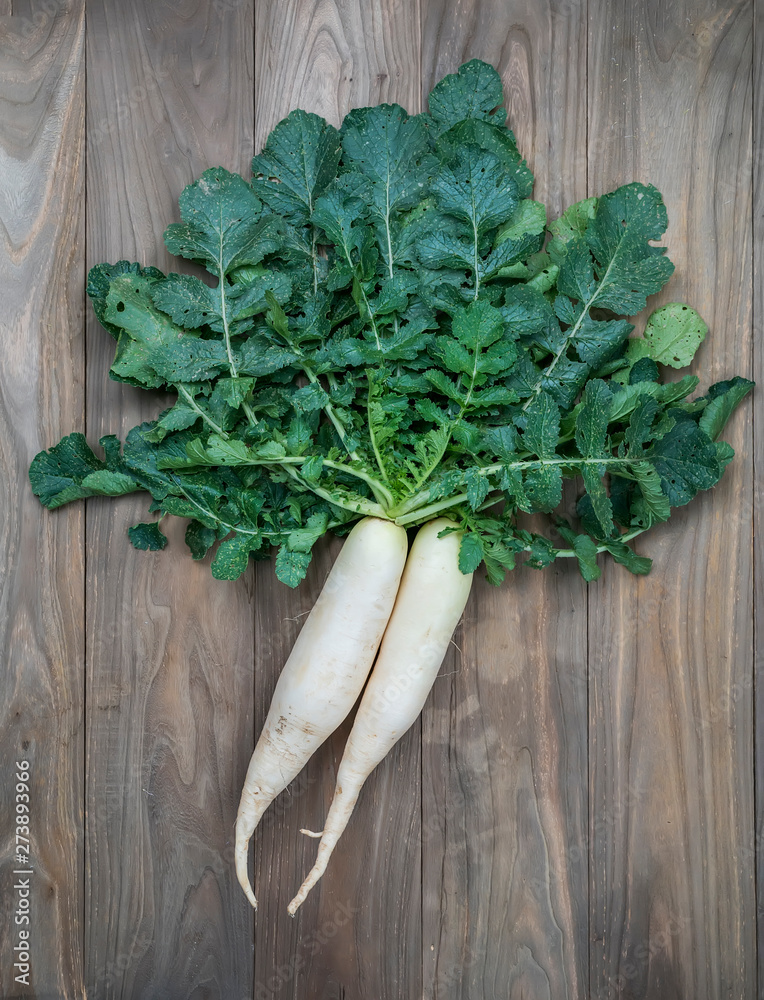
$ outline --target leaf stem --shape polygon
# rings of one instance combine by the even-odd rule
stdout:
[[[221,307],[221,316],[231,378],[238,378],[238,371],[233,357],[227,313],[226,296],[226,279],[223,271],[222,244],[221,245],[219,264],[219,287]],[[256,427],[259,423],[249,403],[244,401],[242,407],[249,423],[252,427]]]
[[[313,274],[313,287],[314,295],[317,294],[318,288],[318,262],[316,249],[317,241],[315,228],[312,228],[311,241],[311,259]],[[311,198],[311,213],[312,211],[312,196]]]
[[[477,226],[475,220],[475,214],[474,193],[471,188],[473,208],[473,236],[474,268],[475,288],[473,298],[473,302],[478,299],[480,281],[479,270],[479,257],[478,248],[479,244]]]
[[[377,480],[361,469],[354,469],[344,464],[327,459],[323,459],[323,464],[328,467],[355,477],[367,483],[378,501],[387,509],[393,506],[394,498],[388,489]],[[293,466],[304,463],[311,456],[303,457],[295,457],[287,456],[282,459],[275,461],[255,461],[250,464],[265,464],[274,465]],[[303,480],[312,492],[318,492],[307,481]],[[331,494],[322,492],[320,495],[326,498]]]
[[[353,469],[345,464],[336,462],[332,460],[324,459],[323,464],[331,468],[348,474],[356,477],[366,482],[374,493],[378,500],[381,500],[388,509],[394,505],[394,499],[390,491],[379,481],[362,470],[358,469]]]
[[[381,342],[379,336],[377,327],[372,309],[362,283],[360,279],[356,278],[368,315],[375,341],[377,350],[381,352]]]
[[[467,493],[462,493],[414,510],[408,513],[393,518],[395,524],[402,526],[418,523],[419,521],[428,519],[435,514],[454,507],[467,500]]]
[[[367,371],[367,383],[368,387],[367,396],[367,421],[369,432],[369,436],[376,462],[384,480],[389,482],[389,477],[379,450],[374,429],[374,426],[371,414],[371,403],[372,383]]]
[[[583,308],[581,314],[574,324],[566,333],[562,344],[552,360],[542,374],[547,377],[552,373],[577,333],[595,301],[604,287],[617,256],[617,250],[601,280],[597,289]],[[539,380],[532,393],[520,409],[524,412],[541,391],[541,380]]]
[[[588,458],[576,457],[556,457],[554,458],[540,458],[504,463],[495,463],[491,465],[481,467],[476,470],[478,474],[485,475],[495,474],[505,468],[514,468],[521,469],[539,466],[553,466],[558,465],[576,467],[583,465],[625,465],[634,464],[643,459],[608,457],[592,457]]]
[[[476,344],[472,376],[467,394],[464,400],[460,405],[459,413],[449,422],[448,433],[442,448],[439,452],[435,461],[431,463],[424,475],[417,480],[415,489],[419,490],[439,465],[451,442],[454,429],[458,426],[470,403],[474,389],[477,373],[480,345]]]
[[[619,537],[611,539],[611,542],[618,542],[627,543],[644,532],[647,528],[639,528],[623,533]],[[570,558],[577,557],[576,552],[572,549],[559,549],[555,551],[555,557]],[[607,544],[599,544],[596,549],[597,555],[609,551]],[[523,551],[531,551],[530,546],[525,546]]]
[[[359,461],[360,457],[356,451],[349,448],[346,438],[346,432],[343,424],[336,412],[330,400],[322,408],[332,423],[339,437],[349,456],[352,460]],[[307,363],[302,363],[303,371],[312,383],[320,385],[319,379]],[[290,345],[299,353],[303,359],[304,355],[300,348]]]
[[[314,484],[310,484],[302,478],[291,465],[283,465],[284,470],[306,490],[315,494],[333,505],[347,510],[353,513],[361,513],[367,516],[372,516],[389,520],[387,513],[380,504],[371,502],[360,497],[356,500],[339,501],[331,492],[322,489]]]
[[[175,386],[179,394],[183,395],[187,403],[211,428],[225,440],[229,440],[229,434],[212,419],[196,402],[194,398],[188,391],[182,383],[177,383]]]
[[[220,518],[218,514],[201,504],[186,493],[178,477],[174,477],[176,484],[179,488],[183,496],[207,518],[215,521],[223,527],[240,534],[262,537],[278,537],[285,532],[275,532],[263,531],[259,529],[248,529],[238,525],[234,525],[227,522]],[[327,531],[342,525],[345,521],[330,521],[327,525]],[[161,521],[166,514],[165,511],[159,519]]]
[[[583,465],[626,465],[635,464],[640,459],[607,457],[590,458],[558,457],[556,458],[532,459],[506,463],[497,463],[479,468],[475,471],[480,475],[491,475],[506,469],[522,469],[543,466],[566,466],[577,467]],[[458,504],[467,500],[467,493],[461,493],[421,508],[417,505],[427,498],[428,492],[418,492],[389,512],[397,524],[405,524],[419,519],[423,513],[429,514]]]
[[[221,308],[221,316],[230,372],[232,378],[238,377],[238,373],[232,352],[230,333],[227,315],[226,297],[225,290],[226,278],[222,268],[222,245],[221,248],[219,289]]]
[[[356,451],[349,448],[346,438],[346,431],[330,400],[322,408],[329,418],[349,456],[353,460],[361,460]],[[301,359],[301,368],[312,384],[320,384],[318,377],[307,362],[305,354],[301,348],[288,337],[282,333],[281,335],[288,345]]]

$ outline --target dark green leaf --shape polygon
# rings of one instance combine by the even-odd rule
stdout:
[[[601,457],[606,453],[606,443],[611,400],[611,393],[608,384],[598,378],[588,382],[582,398],[582,405],[577,415],[575,429],[576,444],[581,455],[586,458]]]
[[[693,420],[686,419],[679,422],[660,440],[653,447],[650,458],[661,479],[661,488],[672,506],[680,506],[690,501],[700,489],[708,489],[718,481],[722,471],[714,444]]]
[[[250,552],[259,545],[257,538],[251,534],[237,533],[220,543],[211,565],[212,574],[215,579],[226,580],[236,580],[246,571]]]
[[[643,357],[634,363],[629,372],[629,384],[633,385],[646,382],[657,382],[659,378],[659,371],[657,365],[653,359],[648,357]]]
[[[92,472],[82,480],[82,488],[89,491],[89,494],[100,494],[110,496],[120,496],[134,491],[138,488],[135,480],[122,472],[110,471],[105,469]]]
[[[136,549],[143,550],[156,551],[163,550],[167,544],[168,539],[160,530],[158,522],[143,523],[137,524],[127,529],[131,543]]]
[[[338,131],[317,115],[300,110],[294,110],[270,132],[262,152],[252,160],[253,189],[272,209],[298,225],[306,225],[312,213],[316,200],[323,192],[336,174],[340,153],[340,136]]]
[[[587,464],[582,466],[581,472],[585,488],[590,498],[594,515],[601,528],[602,537],[607,537],[613,532],[613,517],[612,506],[602,479],[602,470],[596,465]]]
[[[194,329],[220,318],[220,298],[218,290],[210,288],[199,279],[190,275],[170,274],[164,280],[153,283],[150,287],[150,295],[157,308],[168,314],[175,323],[185,328]]]
[[[586,582],[592,582],[600,577],[601,571],[597,563],[597,545],[589,535],[576,535],[572,540],[572,548],[575,553],[581,574]]]
[[[292,553],[309,553],[315,543],[326,531],[329,518],[327,512],[324,511],[311,515],[305,527],[294,529],[287,535],[287,549]]]
[[[727,421],[736,407],[754,387],[754,383],[738,376],[731,380],[715,384],[710,387],[709,393],[710,401],[704,410],[699,421],[700,429],[712,440],[716,440],[721,433]]]
[[[237,410],[251,393],[255,382],[254,378],[240,376],[233,378],[220,378],[217,383],[216,387],[222,397],[228,405]]]
[[[555,465],[553,466],[541,466],[529,469],[525,477],[524,486],[525,493],[531,510],[542,512],[550,512],[559,506],[562,498],[562,477],[560,467]]]
[[[477,469],[469,469],[465,474],[465,483],[467,490],[468,503],[473,511],[477,510],[486,498],[490,490],[490,484],[487,475],[481,475]]]
[[[73,433],[63,439],[53,448],[36,456],[30,466],[29,476],[33,491],[47,508],[53,509],[72,501],[95,495],[121,495],[141,488],[122,466],[118,458],[109,464],[121,466],[111,469],[92,452],[83,434]]]
[[[548,458],[554,456],[559,435],[560,419],[560,409],[547,393],[541,392],[532,400],[526,411],[527,422],[522,439],[524,449],[541,458]]]
[[[311,559],[310,551],[305,552],[299,551],[292,551],[284,545],[279,548],[276,558],[275,566],[276,574],[279,580],[291,588],[295,588],[305,578]]]
[[[258,264],[266,254],[274,252],[280,245],[280,227],[278,217],[262,214],[261,206],[250,185],[239,176],[218,166],[204,172],[200,178],[181,193],[179,201],[183,223],[170,225],[164,233],[165,244],[171,253],[197,261],[222,280],[229,271],[246,264]]]
[[[482,540],[480,536],[473,532],[468,531],[463,534],[460,545],[458,562],[460,571],[465,574],[473,573],[484,559],[484,549]]]
[[[641,501],[637,501],[637,508],[634,512],[634,518],[637,523],[646,527],[650,524],[667,520],[670,515],[670,504],[661,487],[661,480],[655,468],[649,462],[637,462],[630,468],[639,486],[641,494]]]
[[[457,73],[446,76],[436,85],[429,97],[429,112],[442,131],[467,118],[478,118],[494,122],[500,125],[504,122],[505,112],[495,110],[503,103],[503,91],[501,79],[496,70],[487,63],[475,59],[459,67]]]
[[[622,565],[631,572],[638,575],[645,575],[649,572],[652,565],[652,560],[646,557],[639,556],[625,543],[618,540],[604,542],[606,549],[613,557],[616,562]]]
[[[95,314],[101,324],[111,335],[115,340],[119,337],[121,329],[109,323],[105,316],[106,302],[112,279],[125,275],[133,275],[145,278],[150,281],[164,278],[163,273],[154,267],[142,267],[137,263],[122,260],[113,265],[106,263],[96,265],[89,271],[87,285],[87,293],[91,300]]]
[[[667,226],[667,213],[660,194],[653,186],[631,183],[599,198],[595,216],[586,229],[585,241],[595,260],[597,269],[597,287],[589,302],[621,314],[633,315],[645,307],[647,296],[658,292],[673,273],[673,264],[664,256],[666,248],[652,244],[661,238]],[[570,252],[560,270],[559,288],[567,294]]]
[[[442,212],[468,224],[468,232],[477,234],[478,238],[491,229],[509,220],[515,211],[519,200],[511,169],[496,155],[472,146],[458,148],[453,164],[442,166],[438,174],[432,179],[432,187]]]
[[[190,550],[194,560],[200,560],[204,558],[218,536],[213,528],[208,527],[196,520],[194,520],[189,523],[185,533],[185,540]]]

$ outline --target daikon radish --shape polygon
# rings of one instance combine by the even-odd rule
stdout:
[[[360,704],[337,775],[336,788],[322,834],[301,831],[321,838],[316,863],[287,909],[292,916],[324,872],[332,852],[348,822],[363,784],[372,771],[419,716],[442,663],[454,630],[460,619],[470,592],[472,575],[460,572],[458,561],[461,532],[455,531],[439,538],[438,534],[448,527],[456,527],[452,521],[441,518],[429,522],[420,529],[411,548],[390,619],[374,666]]]
[[[247,851],[250,838],[268,805],[299,773],[315,751],[349,714],[366,680],[393,607],[407,555],[406,530],[380,518],[364,518],[349,533],[320,594],[299,635],[278,680],[269,711],[249,765],[237,815],[235,855],[237,877],[254,908],[257,904],[247,873]]]

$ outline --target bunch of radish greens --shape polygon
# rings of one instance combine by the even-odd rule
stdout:
[[[93,267],[87,288],[97,317],[117,343],[111,378],[172,395],[160,416],[131,430],[124,443],[104,436],[101,459],[76,432],[34,459],[29,473],[34,491],[48,508],[85,497],[147,491],[158,519],[130,528],[132,544],[147,550],[166,546],[159,522],[168,514],[189,519],[185,538],[195,560],[214,548],[212,575],[232,581],[274,548],[277,578],[293,588],[304,578],[315,542],[330,530],[348,538],[278,680],[271,708],[250,763],[237,821],[236,872],[254,906],[247,870],[247,843],[264,810],[347,715],[366,686],[340,767],[315,866],[288,909],[293,913],[323,871],[368,774],[414,721],[426,699],[481,562],[496,585],[518,560],[541,569],[559,558],[575,558],[586,581],[599,577],[598,555],[607,553],[634,573],[647,573],[651,563],[628,543],[718,480],[734,451],[717,436],[752,382],[736,377],[691,400],[698,378],[663,379],[662,371],[688,365],[707,330],[697,313],[682,303],[657,308],[638,337],[630,320],[669,279],[674,268],[659,242],[667,226],[666,210],[655,188],[636,183],[574,205],[554,222],[531,196],[533,177],[505,123],[501,78],[491,66],[474,60],[434,87],[428,113],[412,116],[396,105],[354,109],[338,131],[317,115],[295,110],[274,129],[254,163],[251,182],[221,168],[209,169],[180,195],[181,219],[164,233],[168,250],[205,268],[215,281],[124,262]],[[565,478],[582,484],[575,515],[557,516]],[[530,530],[525,514],[552,513],[549,535]],[[420,526],[409,552],[406,529]]]

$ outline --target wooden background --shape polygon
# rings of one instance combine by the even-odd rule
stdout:
[[[764,686],[755,684],[754,605],[764,606],[764,566],[754,573],[754,455],[754,414],[764,420],[762,390],[737,413],[728,433],[738,455],[721,484],[639,542],[656,563],[650,577],[637,580],[613,565],[588,589],[569,565],[516,573],[498,590],[477,582],[454,646],[422,717],[371,779],[328,872],[294,921],[285,910],[316,850],[297,830],[322,827],[347,727],[333,737],[271,810],[255,838],[255,884],[262,905],[255,919],[233,873],[232,835],[239,790],[278,672],[330,565],[338,543],[324,545],[307,581],[293,594],[261,563],[235,584],[219,582],[186,555],[179,523],[164,554],[135,553],[124,532],[145,510],[144,498],[88,501],[49,515],[33,499],[25,473],[34,454],[72,430],[121,434],[160,408],[160,399],[107,380],[112,344],[93,319],[83,291],[88,266],[125,257],[170,268],[161,237],[184,186],[215,163],[244,173],[273,124],[298,105],[337,122],[352,106],[395,101],[416,112],[434,83],[471,56],[488,60],[501,71],[512,125],[551,212],[635,178],[662,189],[671,219],[667,240],[677,270],[663,298],[690,300],[712,328],[697,358],[705,382],[761,369],[764,209],[764,0],[409,0],[91,0],[0,0],[0,656],[0,996],[144,1000],[395,1000],[581,1000],[588,997],[712,1000],[764,997],[764,913],[757,908],[756,858],[764,810],[764,726],[753,722],[764,717]],[[12,970],[14,762],[28,758],[32,775],[32,989],[14,986]]]

